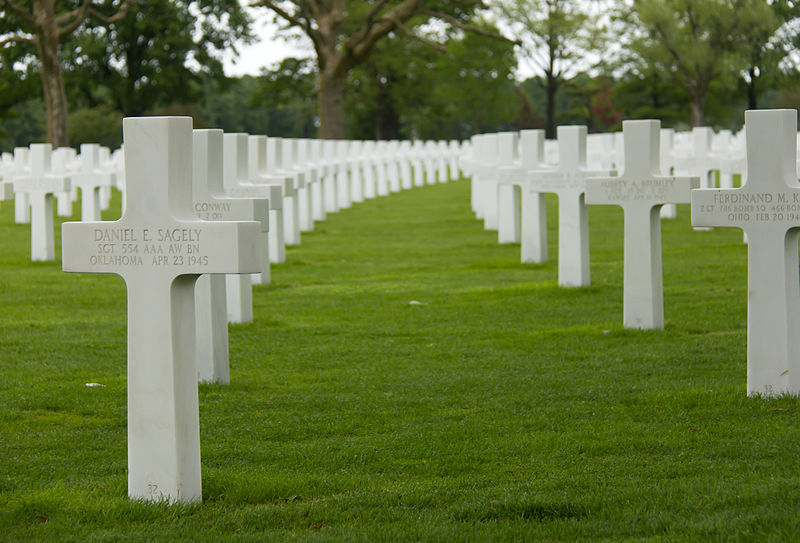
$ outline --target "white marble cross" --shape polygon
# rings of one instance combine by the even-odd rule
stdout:
[[[660,131],[660,172],[666,175],[671,175],[673,172],[673,159],[674,137],[675,133],[674,129],[668,128],[662,128]],[[660,214],[662,219],[672,219],[677,218],[677,205],[670,203],[662,206]]]
[[[80,149],[80,169],[73,174],[73,182],[81,191],[81,221],[99,221],[101,209],[101,187],[110,187],[114,181],[114,175],[100,168],[99,144],[81,144]]]
[[[691,162],[692,174],[700,177],[700,188],[708,188],[716,185],[715,180],[712,180],[712,174],[718,167],[718,158],[716,154],[712,152],[713,129],[709,127],[693,127],[692,134],[694,147]]]
[[[692,195],[692,224],[696,226],[731,227],[743,228],[748,238],[748,288],[747,391],[749,395],[762,394],[768,396],[800,393],[800,280],[798,274],[798,237],[800,233],[800,189],[796,167],[797,110],[752,110],[745,113],[747,159],[747,181],[741,188],[693,190]]]
[[[590,205],[620,205],[624,210],[624,268],[623,323],[626,328],[643,329],[664,329],[663,304],[663,285],[660,219],[660,207],[667,203],[689,203],[691,189],[699,187],[699,178],[665,176],[660,174],[659,141],[660,121],[654,120],[623,121],[624,143],[624,170],[618,177],[604,178],[590,178],[586,180],[586,203]]]
[[[363,202],[365,198],[364,193],[364,182],[361,170],[361,164],[360,160],[364,143],[363,141],[350,141],[349,150],[346,156],[346,166],[350,174],[350,190],[351,188],[350,200],[353,204]]]
[[[193,130],[193,141],[192,207],[194,214],[198,219],[208,221],[251,221],[264,214],[264,192],[269,190],[262,185],[249,198],[249,191],[244,188],[230,190],[237,196],[230,196],[226,193],[223,181],[223,130]],[[197,372],[199,381],[222,383],[230,383],[228,339],[228,310],[226,277],[242,277],[249,289],[251,276],[243,275],[227,276],[206,274],[198,279],[195,290],[197,343]],[[267,248],[264,239],[264,222],[260,221],[261,226],[262,268],[261,276],[269,283],[269,262],[264,262],[264,254]],[[252,314],[252,303],[246,293],[245,300],[236,300]],[[240,306],[238,314],[244,310]]]
[[[271,263],[285,263],[285,244],[283,210],[283,183],[285,178],[267,173],[267,137],[262,135],[249,135],[248,140],[248,177],[250,182],[254,184],[261,184],[269,188],[269,204],[270,208],[268,242],[268,256]]]
[[[515,132],[499,132],[497,136],[497,204],[498,226],[498,243],[519,243],[521,238],[521,190],[525,182],[526,172],[522,169],[519,159],[518,147],[519,143],[519,134]]]
[[[461,151],[461,145],[459,141],[455,140],[451,140],[448,145],[449,157],[449,167],[450,179],[455,180],[459,179],[461,175],[460,169],[459,158]]]
[[[390,191],[389,181],[387,173],[387,163],[385,155],[385,142],[378,141],[380,142],[376,142],[375,152],[372,159],[373,168],[375,172],[376,194],[378,196],[385,196],[389,195]]]
[[[315,173],[316,182],[311,185],[311,196],[312,202],[311,207],[313,214],[313,220],[318,221],[322,221],[326,219],[325,187],[325,183],[327,183],[328,169],[324,154],[323,140],[315,139],[310,141],[308,153],[309,166]]]
[[[350,173],[350,154],[349,152],[350,142],[341,140],[335,142],[336,168],[336,193],[338,210],[352,208],[352,181]]]
[[[222,178],[224,190],[228,196],[252,199],[251,205],[245,207],[244,214],[237,220],[256,220],[261,224],[260,249],[261,258],[260,275],[251,276],[240,274],[230,274],[226,276],[226,286],[227,308],[229,322],[236,323],[253,322],[252,283],[268,284],[270,280],[268,248],[269,214],[269,187],[250,183],[249,176],[248,135],[244,133],[223,134]]]
[[[473,152],[473,160],[471,164],[472,186],[472,202],[477,218],[484,218],[484,230],[498,230],[497,203],[497,147],[497,134],[481,134],[475,138]]]
[[[533,171],[529,173],[529,190],[542,193],[554,193],[558,195],[559,211],[559,248],[558,281],[560,286],[569,287],[590,286],[590,278],[588,213],[584,197],[586,184],[585,179],[589,177],[606,176],[615,173],[604,170],[588,170],[586,164],[586,146],[587,128],[583,126],[558,126],[557,135],[559,154],[559,167],[552,171]]]
[[[335,213],[339,211],[338,204],[338,196],[337,194],[338,188],[336,176],[338,170],[336,152],[336,141],[332,140],[323,140],[321,143],[321,156],[325,173],[322,184],[322,192],[325,212]]]
[[[286,196],[285,229],[286,243],[290,245],[299,245],[301,241],[301,233],[300,222],[301,214],[299,197],[300,191],[306,187],[305,170],[297,166],[297,153],[298,149],[297,140],[284,137],[281,145],[280,169],[278,173],[287,175],[287,178],[291,179],[293,190],[290,194],[287,190]]]
[[[412,166],[413,176],[413,186],[423,186],[425,182],[424,175],[423,152],[424,154],[424,143],[419,140],[415,140],[412,145],[411,158],[410,158]]]
[[[360,175],[363,185],[363,195],[365,200],[377,198],[377,191],[375,173],[372,161],[372,156],[375,151],[375,142],[371,141],[363,141],[359,153],[356,158],[354,167],[360,171]]]
[[[31,261],[51,261],[55,259],[53,204],[54,194],[70,190],[70,177],[66,175],[56,174],[52,172],[51,160],[52,148],[50,144],[32,144],[29,150],[30,167],[26,174],[13,176],[14,190],[19,193],[23,192],[27,194],[30,207],[31,241]]]
[[[527,182],[523,187],[521,205],[521,263],[542,263],[547,261],[548,257],[547,226],[546,201],[544,193],[529,190]],[[536,129],[528,129],[520,131],[520,162],[522,170],[526,172],[534,171],[553,170],[544,161],[545,130]]]
[[[76,162],[77,156],[75,149],[68,147],[60,147],[52,151],[51,158],[52,170],[54,173],[68,175],[75,170],[71,166]],[[59,217],[72,217],[73,213],[73,202],[77,201],[78,191],[77,187],[73,183],[69,191],[56,194],[56,212]]]
[[[290,164],[283,162],[291,156],[288,142],[284,145],[284,139],[277,137],[267,137],[267,173],[280,179],[283,186],[283,197],[284,239],[286,245],[296,245],[300,243],[299,210],[298,192],[300,187],[305,185],[304,174],[289,170]]]
[[[436,149],[438,164],[438,178],[440,183],[444,183],[449,181],[450,177],[448,174],[448,142],[444,141],[438,141],[436,144]]]
[[[70,222],[62,224],[62,256],[64,272],[116,273],[124,278],[128,294],[128,494],[133,498],[155,501],[162,500],[188,502],[202,500],[195,332],[194,286],[201,273],[256,273],[260,267],[259,243],[260,226],[255,222],[207,222],[194,219],[191,202],[192,148],[192,119],[184,117],[125,118],[123,125],[125,145],[127,192],[126,207],[121,220],[106,222]]]
[[[400,175],[398,155],[397,141],[389,141],[384,143],[383,161],[385,164],[389,189],[392,194],[402,190]]]
[[[299,220],[299,227],[301,232],[310,232],[314,230],[313,207],[313,187],[319,180],[317,169],[313,166],[310,158],[312,151],[311,144],[312,140],[306,139],[297,139],[297,167],[303,171],[305,179],[305,185],[298,192],[298,199],[300,215]]]
[[[411,189],[413,186],[413,174],[411,158],[412,149],[410,141],[405,140],[399,143],[398,152],[402,154],[402,158],[399,165],[400,173],[401,187],[405,190]]]
[[[498,140],[498,242],[503,243],[521,242],[521,261],[539,263],[547,261],[547,237],[545,198],[543,193],[528,191],[528,172],[532,170],[552,170],[543,163],[544,130],[522,130],[517,138],[516,133],[498,133]]]
[[[30,201],[29,194],[21,187],[14,186],[15,217],[15,224],[26,224],[30,223]],[[13,169],[12,177],[26,177],[30,172],[30,151],[28,147],[18,147],[14,148]]]
[[[436,175],[437,169],[435,149],[435,142],[431,141],[426,141],[424,145],[423,162],[424,162],[426,182],[428,184],[434,184],[437,182]],[[496,225],[493,229],[497,229]]]

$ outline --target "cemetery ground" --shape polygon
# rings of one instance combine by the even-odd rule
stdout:
[[[0,540],[444,540],[448,541],[559,540],[794,540],[800,532],[800,404],[797,398],[746,398],[746,250],[740,230],[692,231],[688,205],[679,206],[679,218],[662,222],[666,330],[662,332],[625,330],[622,326],[622,210],[611,206],[590,207],[592,287],[572,289],[557,288],[556,198],[548,197],[550,262],[539,265],[519,264],[519,245],[501,245],[470,212],[467,181],[403,191],[332,215],[287,253],[287,263],[273,267],[273,285],[255,287],[255,322],[231,327],[231,386],[200,385],[203,504],[176,506],[131,502],[126,495],[126,367],[125,286],[118,276],[62,273],[59,264],[29,262],[29,226],[13,225],[13,202],[0,203]],[[119,217],[118,193],[114,209],[105,219]]]

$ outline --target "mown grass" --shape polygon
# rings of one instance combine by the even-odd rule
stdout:
[[[790,541],[800,534],[800,407],[796,398],[746,398],[746,250],[739,230],[692,231],[685,205],[676,220],[663,222],[666,331],[628,331],[622,328],[622,212],[612,207],[591,208],[592,287],[577,289],[557,288],[557,206],[549,199],[551,261],[543,265],[520,265],[518,245],[501,245],[470,213],[467,181],[416,189],[359,205],[329,217],[273,270],[273,285],[255,289],[255,323],[230,327],[232,385],[200,387],[204,503],[180,507],[132,502],[126,496],[125,287],[118,276],[61,273],[59,263],[33,264],[29,262],[28,227],[13,224],[13,203],[0,206],[0,539],[77,541],[225,540],[490,541]]]

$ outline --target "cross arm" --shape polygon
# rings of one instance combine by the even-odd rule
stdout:
[[[215,273],[257,273],[261,271],[260,258],[260,224],[255,221],[218,222],[196,221],[169,221],[145,225],[135,224],[122,220],[107,222],[67,222],[62,225],[62,268],[66,272],[115,273],[127,278],[131,274],[147,274],[172,276]]]
[[[526,170],[518,166],[502,166],[496,169],[498,183],[503,184],[520,185],[524,183],[527,177]]]
[[[747,197],[747,201],[742,201],[739,191],[719,189],[696,189],[691,191],[691,221],[693,226],[700,227],[737,227],[745,229],[745,225],[752,219],[756,219],[760,213],[769,213],[766,202],[752,201]]]
[[[592,205],[624,205],[634,202],[649,202],[655,205],[670,203],[691,203],[691,190],[699,187],[699,177],[648,176],[643,178],[637,177],[623,177],[602,177],[586,179],[586,203]]]

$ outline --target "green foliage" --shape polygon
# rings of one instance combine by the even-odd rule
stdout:
[[[462,39],[450,43],[446,54],[438,59],[435,69],[440,78],[432,91],[434,103],[449,126],[441,127],[431,123],[432,117],[419,113],[415,118],[420,127],[421,137],[432,138],[458,137],[463,139],[474,133],[486,132],[506,127],[510,127],[521,107],[512,73],[515,63],[512,45],[508,42],[486,37],[472,33],[464,33]]]
[[[601,76],[592,78],[586,74],[580,74],[567,83],[565,87],[565,93],[568,97],[570,108],[559,117],[561,124],[577,124],[586,125],[590,132],[606,132],[620,127],[623,115],[612,95],[612,82],[609,77]]]
[[[712,84],[718,82],[726,87],[734,84],[740,70],[748,65],[745,59],[746,44],[762,43],[777,29],[777,19],[767,3],[762,0],[636,0],[627,15],[634,26],[634,33],[630,46],[639,56],[640,61],[646,66],[645,73],[660,72],[665,78],[677,80],[688,93],[692,109],[692,124],[703,123],[703,110]]]
[[[150,0],[135,3],[127,15],[111,29],[95,28],[77,35],[65,48],[68,70],[66,75],[73,102],[86,104],[91,107],[101,104],[108,104],[129,116],[141,115],[147,111],[173,104],[196,103],[202,98],[204,80],[208,78],[223,78],[221,55],[230,49],[235,39],[248,39],[250,20],[237,1]]]
[[[22,101],[15,104],[13,109],[7,110],[0,126],[0,151],[9,152],[20,146],[27,146],[31,143],[40,143],[46,141],[46,115],[43,100],[37,97]]]
[[[437,62],[443,53],[424,43],[407,37],[393,36],[378,44],[368,59],[351,72],[345,92],[346,116],[346,134],[351,139],[407,139],[419,135],[416,125],[407,118],[416,110],[422,110],[424,115],[437,116],[432,100],[432,92],[437,82],[446,84],[437,70]]]
[[[559,91],[564,84],[581,71],[588,68],[587,61],[589,51],[597,50],[599,35],[597,22],[588,16],[582,4],[569,0],[503,0],[497,4],[498,11],[511,26],[513,32],[521,44],[523,62],[534,65],[544,77],[545,83],[544,126],[548,138],[555,138],[556,114],[555,114]]]
[[[71,145],[76,147],[84,143],[96,143],[116,150],[122,143],[122,114],[106,105],[102,105],[97,107],[80,109],[69,114],[69,136]]]
[[[269,130],[273,128],[270,124],[271,114],[270,110],[259,105],[251,103],[251,99],[258,91],[260,87],[259,79],[251,76],[244,77],[221,82],[213,79],[206,79],[203,87],[204,99],[199,111],[204,123],[210,127],[222,129],[227,132],[244,132],[252,134],[262,134],[277,135]]]
[[[468,32],[450,39],[443,53],[419,41],[400,37],[384,41],[363,64],[353,71],[345,94],[349,117],[348,137],[388,139],[409,138],[436,139],[464,139],[477,132],[502,129],[511,126],[522,106],[512,74],[515,62],[512,43]]]
[[[596,48],[595,36],[592,31],[592,27],[596,22],[591,19],[580,3],[568,0],[502,0],[496,4],[498,13],[510,24],[514,35],[522,45],[524,61],[533,63],[545,76],[563,80],[575,76],[581,68],[586,68],[586,51]]]
[[[34,141],[45,141],[45,125],[44,104],[40,97],[42,90],[37,70],[28,65],[18,71],[13,68],[16,63],[23,65],[28,54],[27,48],[19,46],[0,48],[0,150],[8,151],[17,146],[27,145]]]
[[[664,128],[690,127],[689,107],[689,97],[685,89],[673,80],[654,70],[646,70],[642,72],[635,70],[631,70],[624,74],[614,87],[613,96],[618,105],[625,113],[625,119],[660,119]]]
[[[267,134],[286,137],[314,137],[316,133],[316,80],[317,74],[314,63],[311,59],[286,58],[273,71],[263,70],[256,87],[249,100],[250,107],[266,108],[268,112],[267,125]]]
[[[679,206],[679,219],[662,222],[666,329],[660,332],[622,329],[622,212],[608,205],[589,208],[593,286],[579,289],[557,288],[557,200],[547,198],[551,262],[521,266],[518,245],[503,245],[470,213],[467,181],[417,188],[331,214],[272,270],[273,285],[254,288],[255,322],[230,327],[231,386],[202,385],[199,389],[204,503],[173,507],[132,502],[126,498],[126,288],[119,276],[62,273],[60,263],[29,262],[29,226],[13,224],[13,203],[0,202],[0,358],[3,362],[0,407],[0,534],[10,541],[793,541],[800,532],[800,456],[800,399],[746,398],[747,247],[736,229],[693,232],[687,206]],[[119,217],[119,196],[115,193],[114,210],[103,218]]]

